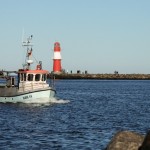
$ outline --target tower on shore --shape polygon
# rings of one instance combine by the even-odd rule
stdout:
[[[61,65],[61,57],[60,50],[61,52],[60,43],[59,42],[55,42],[54,45],[54,51],[53,64],[53,73],[57,73],[55,74],[59,73],[57,74],[61,73],[62,70]]]

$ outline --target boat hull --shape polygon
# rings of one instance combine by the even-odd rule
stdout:
[[[51,99],[55,97],[55,92],[56,94],[55,90],[54,90],[50,88],[49,89],[45,89],[33,91],[32,92],[28,91],[30,92],[24,92],[16,94],[18,95],[8,96],[0,96],[0,102],[6,103],[7,102],[15,103],[19,102],[28,103],[33,103],[31,102],[35,103],[37,102],[39,103],[50,102],[50,98]]]

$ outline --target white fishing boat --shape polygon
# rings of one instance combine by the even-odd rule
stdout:
[[[26,40],[28,41],[23,42],[23,46],[27,48],[26,61],[24,65],[23,64],[23,69],[19,69],[18,71],[1,71],[1,81],[4,81],[3,84],[0,84],[0,102],[26,102],[24,103],[29,102],[33,103],[37,101],[35,100],[38,100],[38,102],[42,103],[43,99],[50,99],[55,97],[55,94],[56,92],[52,85],[50,85],[47,81],[47,77],[49,73],[47,70],[43,70],[42,67],[42,63],[43,62],[39,61],[35,69],[31,69],[31,64],[33,64],[32,55],[32,45],[33,47],[32,40],[32,36],[31,36]]]

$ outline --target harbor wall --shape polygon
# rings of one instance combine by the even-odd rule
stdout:
[[[150,80],[150,74],[70,74],[64,73],[66,74],[61,73],[63,74],[50,74],[51,79],[52,78],[54,77],[56,79],[90,79],[105,80]]]

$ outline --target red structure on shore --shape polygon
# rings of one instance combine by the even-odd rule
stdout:
[[[60,50],[61,52],[60,43],[59,42],[55,42],[54,45],[54,51],[53,64],[53,72],[56,73],[61,73],[62,70],[61,65],[61,57]]]

